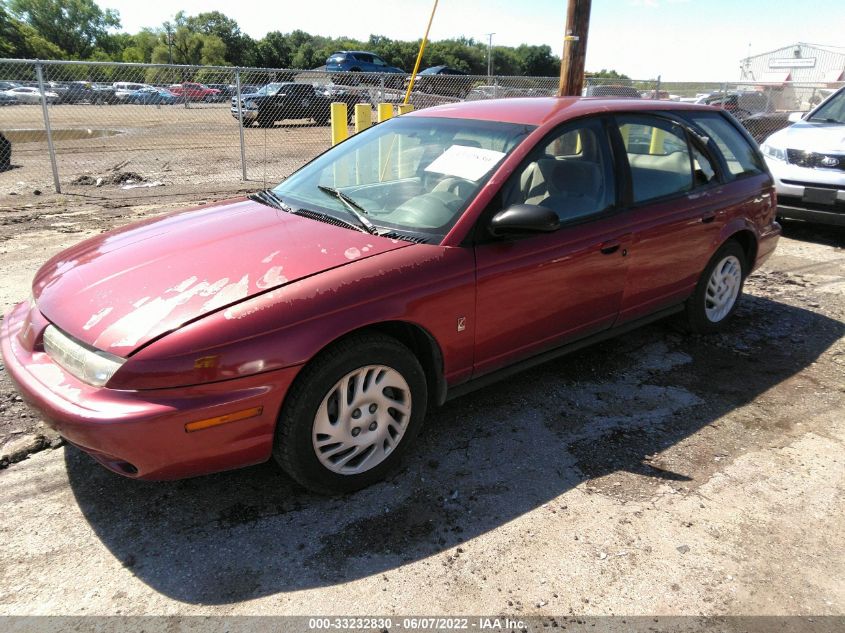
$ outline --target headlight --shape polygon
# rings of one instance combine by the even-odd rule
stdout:
[[[785,162],[787,160],[786,149],[774,146],[768,142],[765,142],[761,147],[762,152],[768,157],[777,160]]]
[[[87,347],[71,338],[51,324],[45,329],[43,339],[45,351],[55,363],[83,382],[98,387],[104,386],[125,361],[123,358]]]

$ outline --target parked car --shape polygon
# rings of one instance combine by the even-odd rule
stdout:
[[[164,88],[151,87],[148,87],[137,90],[126,97],[126,103],[141,105],[171,105],[180,102],[180,98]]]
[[[6,91],[5,94],[13,98],[19,103],[41,103],[42,95],[41,91],[37,88],[24,86],[20,86]],[[57,103],[59,100],[59,95],[54,92],[48,91],[43,92],[46,103]]]
[[[12,105],[18,102],[15,96],[11,95],[4,91],[0,91],[0,106],[5,105]]]
[[[758,143],[762,143],[766,138],[775,132],[790,125],[790,118],[791,113],[786,111],[776,111],[753,114],[742,119],[741,123]]]
[[[364,51],[338,51],[333,53],[327,58],[325,68],[326,72],[361,73],[376,73],[405,74],[405,71],[397,67],[389,65],[385,60],[375,53]],[[339,84],[351,83],[355,84],[370,81],[379,81],[375,78],[359,77],[351,75],[333,75],[332,80]],[[401,86],[405,78],[397,78],[388,84],[394,87]]]
[[[778,215],[784,218],[797,219],[833,225],[845,226],[845,86],[802,117],[800,113],[794,113],[791,118],[795,121],[792,125],[769,136],[761,146],[767,163],[775,179],[778,199]]]
[[[761,92],[753,91],[737,91],[739,92],[712,93],[700,102],[724,109],[740,120],[744,119],[754,114],[770,112],[774,111],[774,106],[770,97]]]
[[[86,81],[59,82],[52,81],[47,84],[50,91],[55,92],[59,97],[59,103],[73,104],[85,102],[91,102],[94,94],[91,83]]]
[[[100,105],[105,104],[110,104],[108,105],[119,103],[120,101],[116,95],[116,90],[113,85],[102,83],[93,83],[91,87],[92,88],[91,103]]]
[[[210,88],[200,83],[187,82],[180,84],[173,84],[168,86],[168,90],[182,100],[212,102],[218,102],[223,100],[220,90],[214,88]]]
[[[465,98],[468,101],[493,99],[502,95],[497,95],[499,89],[497,86],[489,85],[474,86],[467,94]]]
[[[351,106],[365,98],[351,93],[333,93],[330,97],[318,94],[313,85],[290,82],[269,83],[253,94],[242,94],[241,107],[244,124],[249,125],[255,123],[260,127],[271,127],[278,121],[294,119],[312,119],[319,125],[324,125],[329,121],[331,103],[335,101],[344,101],[350,106],[347,113],[350,121],[353,115]],[[238,110],[237,97],[232,97],[230,111],[234,118],[238,118]]]
[[[736,310],[745,278],[771,255],[778,239],[772,178],[755,143],[728,113],[701,105],[566,98],[517,99],[451,104],[396,117],[353,136],[313,160],[272,189],[251,196],[173,213],[94,237],[52,257],[34,276],[32,298],[17,305],[2,321],[0,343],[7,374],[60,434],[114,472],[138,479],[177,478],[275,460],[298,482],[318,492],[343,492],[369,485],[395,467],[421,428],[427,409],[515,371],[680,311],[695,332],[720,331]],[[630,138],[651,136],[650,145],[631,147]]]
[[[142,89],[153,89],[154,87],[148,84],[131,82],[115,82],[112,85],[114,91],[113,96],[115,103],[127,103],[130,97]]]
[[[0,81],[0,92],[4,92],[15,88],[20,87],[20,84],[16,82],[6,81]]]
[[[606,85],[588,85],[582,91],[582,95],[586,97],[617,97],[634,98],[638,99],[642,98],[639,91],[635,88],[631,86],[610,84]]]
[[[237,88],[236,84],[207,84],[208,88],[218,90],[218,101],[224,101],[229,99],[236,94]]]
[[[414,83],[414,90],[421,92],[455,97],[463,100],[472,88],[472,83],[468,78],[468,73],[443,65],[425,68],[416,77]],[[405,89],[410,82],[410,76],[405,81]]]

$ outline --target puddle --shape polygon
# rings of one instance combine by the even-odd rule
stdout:
[[[121,130],[103,129],[79,128],[51,129],[54,142],[59,141],[87,139],[106,137],[120,134]],[[45,129],[14,129],[12,130],[2,130],[3,135],[12,143],[45,142],[47,138]]]

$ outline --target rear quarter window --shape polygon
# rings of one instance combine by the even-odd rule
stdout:
[[[719,113],[711,112],[693,112],[686,115],[688,119],[698,126],[715,143],[725,160],[729,173],[735,177],[764,173],[765,168],[757,149],[736,128],[732,123]]]

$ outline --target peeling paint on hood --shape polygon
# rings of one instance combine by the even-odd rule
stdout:
[[[248,200],[239,200],[188,210],[98,236],[59,254],[46,263],[37,274],[33,285],[39,309],[52,322],[72,336],[95,347],[123,356],[149,341],[207,313],[232,306],[246,298],[354,261],[411,245],[354,231],[279,211]],[[361,253],[352,261],[349,251]]]

